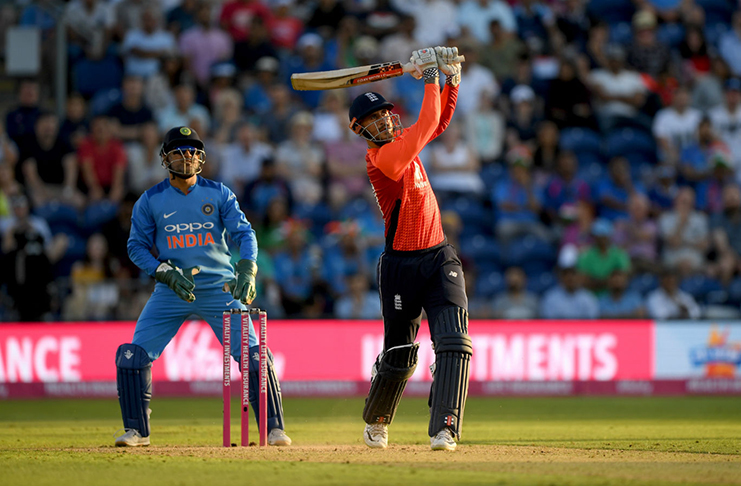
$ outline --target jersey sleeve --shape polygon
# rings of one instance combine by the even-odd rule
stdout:
[[[421,151],[433,135],[439,124],[441,111],[439,86],[435,83],[425,84],[425,92],[423,102],[418,121],[407,129],[401,138],[378,149],[378,153],[373,163],[383,174],[395,181],[399,180],[408,166]]]
[[[149,208],[149,196],[145,193],[135,204],[132,215],[130,234],[127,245],[128,254],[134,264],[151,276],[154,276],[156,270],[160,263],[157,259],[153,257],[150,250],[154,245],[154,241],[156,229],[156,224]]]
[[[441,96],[441,113],[438,125],[430,140],[431,140],[442,134],[449,125],[456,107],[458,90],[458,86],[452,87],[445,83]]]
[[[256,261],[258,249],[255,233],[242,210],[240,209],[238,201],[235,195],[229,188],[222,184],[222,202],[220,206],[220,215],[224,226],[232,239],[239,247],[240,251],[240,258]]]

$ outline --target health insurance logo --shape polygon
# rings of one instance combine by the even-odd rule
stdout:
[[[695,367],[704,367],[704,376],[707,378],[734,378],[739,367],[741,367],[741,341],[731,341],[729,338],[730,332],[730,328],[720,329],[716,326],[712,326],[707,341],[706,345],[691,348],[690,353],[690,360]]]

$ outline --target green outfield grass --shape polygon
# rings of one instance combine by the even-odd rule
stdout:
[[[182,485],[282,484],[299,485],[396,485],[524,484],[643,485],[670,484],[741,484],[741,397],[621,398],[591,398],[469,399],[463,439],[456,452],[433,452],[429,450],[426,400],[405,398],[390,432],[390,448],[384,451],[369,450],[362,442],[362,399],[285,399],[287,430],[295,442],[291,448],[221,448],[221,405],[218,399],[155,399],[152,405],[152,447],[137,449],[114,449],[112,436],[121,423],[116,400],[72,400],[0,401],[0,482],[4,485],[80,485],[113,484]],[[238,406],[235,400],[232,439],[238,440]],[[258,432],[252,427],[253,441]]]

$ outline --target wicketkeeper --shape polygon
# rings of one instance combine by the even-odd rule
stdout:
[[[194,130],[188,127],[176,127],[167,132],[160,154],[163,167],[169,171],[169,177],[145,192],[135,204],[127,252],[133,262],[157,281],[154,291],[137,321],[132,343],[120,345],[116,354],[118,395],[123,419],[124,434],[116,438],[115,446],[145,446],[150,444],[149,404],[152,390],[151,367],[186,319],[194,314],[208,322],[218,339],[222,338],[222,314],[226,309],[243,308],[255,298],[257,244],[254,232],[242,211],[233,192],[224,185],[199,176],[206,157],[203,143]],[[272,354],[268,350],[268,444],[273,445],[291,445],[291,439],[285,434],[280,386],[274,370]],[[251,404],[258,418],[258,341],[250,320],[249,338],[250,354],[253,360],[249,375]],[[230,263],[231,256],[227,244],[227,234],[239,245],[240,257],[235,270]],[[241,339],[233,339],[230,354],[240,363]],[[240,336],[241,323],[232,323],[232,336]],[[231,294],[222,291],[226,283]]]
[[[414,342],[421,322],[422,310],[426,311],[436,358],[429,402],[431,416],[428,429],[432,450],[454,450],[460,437],[468,386],[472,344],[468,332],[468,304],[462,267],[455,249],[448,244],[442,228],[439,207],[418,153],[432,140],[446,129],[454,113],[460,79],[460,63],[455,63],[457,48],[438,47],[415,51],[410,60],[425,84],[424,100],[417,123],[404,130],[397,115],[390,112],[394,105],[376,92],[363,93],[354,100],[349,110],[350,128],[368,142],[366,158],[367,172],[384,218],[386,243],[378,264],[378,282],[384,322],[384,348],[373,366],[371,385],[363,413],[366,424],[363,440],[372,448],[387,448],[388,430],[408,380],[415,371],[419,344]],[[441,94],[439,86],[439,70],[446,74],[446,82]]]

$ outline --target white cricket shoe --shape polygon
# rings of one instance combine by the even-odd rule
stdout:
[[[455,450],[457,445],[453,435],[449,428],[444,428],[435,435],[436,436],[431,437],[431,450],[446,450],[451,451]]]
[[[140,433],[135,429],[124,429],[125,433],[120,436],[115,438],[115,447],[127,447],[150,446],[150,437],[142,437]]]
[[[277,428],[273,428],[269,433],[268,438],[268,445],[273,446],[289,446],[293,443],[289,436],[281,429]]]
[[[372,448],[385,449],[388,445],[388,426],[384,424],[375,423],[377,424],[366,424],[364,435],[364,440],[367,445]]]

